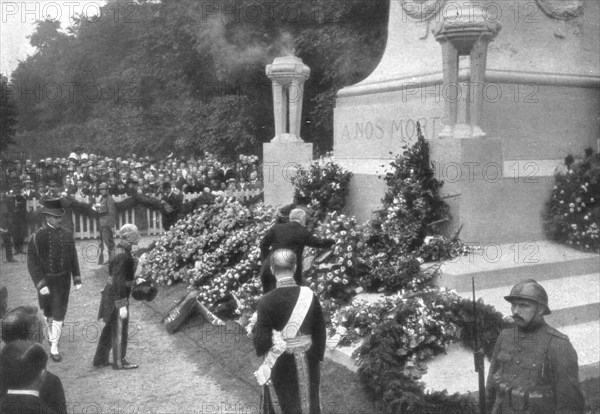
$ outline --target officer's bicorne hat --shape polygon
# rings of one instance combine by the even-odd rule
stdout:
[[[6,379],[5,381],[8,388],[19,389],[23,389],[32,384],[39,376],[46,367],[48,357],[43,347],[39,344],[33,341],[21,340],[16,340],[9,343],[5,346],[0,354],[0,364],[2,367],[3,375]]]
[[[532,301],[545,307],[544,315],[547,315],[551,313],[548,304],[548,295],[544,288],[536,281],[532,279],[529,279],[518,283],[513,287],[509,295],[504,297],[507,301],[512,303],[513,300],[518,299]]]
[[[62,207],[60,198],[55,199],[48,199],[43,202],[44,207],[40,211],[41,214],[46,214],[58,217],[65,215],[65,211]]]
[[[142,282],[138,283],[133,287],[131,295],[135,300],[142,301],[146,301],[150,302],[156,297],[157,293],[157,287],[153,286],[151,282],[147,280],[143,280]]]

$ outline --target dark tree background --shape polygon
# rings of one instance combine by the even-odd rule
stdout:
[[[302,137],[314,143],[317,153],[331,150],[333,143],[333,110],[337,90],[365,78],[377,65],[385,45],[389,0],[289,0],[273,2],[269,0],[221,1],[173,0],[152,1],[110,0],[97,18],[81,18],[65,31],[55,22],[39,22],[30,42],[38,50],[12,73],[9,98],[16,102],[19,126],[13,153],[21,152],[33,157],[61,156],[80,144],[88,151],[112,156],[131,152],[143,155],[159,155],[174,151],[181,154],[199,154],[207,150],[224,159],[234,159],[241,153],[261,154],[261,144],[274,137],[270,80],[265,76],[265,66],[278,56],[295,53],[311,68],[311,76],[305,86]]]
[[[8,147],[10,145],[15,144],[14,137],[16,133],[17,120],[16,103],[9,88],[7,77],[0,75],[0,150],[0,154],[4,152]]]

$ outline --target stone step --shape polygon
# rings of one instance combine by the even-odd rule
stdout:
[[[564,326],[600,320],[600,274],[595,273],[544,280],[543,285],[549,296],[549,306],[552,313],[545,318],[549,324],[557,328]],[[505,315],[510,315],[510,303],[503,298],[509,294],[511,286],[502,286],[488,289],[476,289],[476,295],[477,299],[482,299],[484,303],[491,305],[497,310]],[[461,296],[468,299],[472,299],[472,291],[470,290],[456,292]]]
[[[477,391],[478,387],[478,375],[474,369],[473,352],[463,344],[457,343],[450,346],[446,354],[435,357],[427,364],[427,373],[421,378],[428,390],[441,390],[446,389],[450,393],[458,392],[462,394]],[[596,321],[584,324],[573,325],[560,330],[568,335],[578,354],[578,359],[580,375],[580,381],[599,377],[600,362],[598,343],[586,339],[593,336],[597,340],[600,336],[600,327]],[[489,362],[485,359],[485,373],[489,372]],[[462,372],[460,380],[456,380],[456,372]]]
[[[532,278],[545,285],[544,281],[566,277],[594,273],[600,273],[600,258],[596,255],[589,257],[583,257],[574,259],[543,263],[525,263],[518,266],[503,266],[493,267],[479,258],[478,262],[469,262],[468,256],[458,261],[442,265],[441,272],[433,282],[438,286],[443,286],[449,289],[453,289],[459,292],[466,291],[471,291],[471,281],[474,277],[477,290],[505,286],[511,287],[520,281]]]

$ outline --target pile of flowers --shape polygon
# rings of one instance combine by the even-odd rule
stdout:
[[[291,179],[292,183],[295,187],[295,198],[307,200],[316,211],[331,212],[341,212],[345,205],[346,198],[349,192],[349,186],[352,175],[352,173],[342,168],[339,164],[335,163],[332,156],[328,155],[320,158],[312,163],[307,169],[300,167],[296,170],[296,174]]]
[[[355,289],[359,286],[360,270],[359,264],[361,260],[360,253],[364,244],[362,226],[357,223],[354,217],[348,216],[334,212],[330,212],[315,230],[315,234],[323,238],[329,238],[335,240],[335,244],[328,251],[316,257],[316,262],[305,272],[305,276],[311,287],[321,301],[336,300],[346,301],[356,294]],[[311,249],[307,253],[314,256],[318,253]]]
[[[183,281],[200,291],[200,299],[213,310],[219,303],[230,298],[230,293],[236,290],[245,282],[258,274],[260,265],[259,241],[273,222],[275,215],[275,210],[262,204],[245,206],[234,200],[221,197],[216,199],[214,204],[205,206],[180,220],[156,242],[156,246],[150,253],[141,271],[158,285],[169,285],[175,282]]]
[[[446,222],[449,218],[449,207],[441,197],[440,192],[443,182],[437,180],[430,164],[429,145],[425,140],[421,132],[420,126],[417,122],[417,140],[412,147],[404,146],[404,151],[402,155],[398,155],[391,164],[392,170],[386,174],[385,179],[388,189],[382,201],[383,206],[380,212],[380,218],[381,234],[386,243],[391,243],[391,247],[402,252],[409,252],[418,249],[423,243],[426,236],[435,234],[436,224]]]
[[[556,171],[555,176],[555,185],[553,189],[551,199],[547,202],[544,217],[546,234],[551,239],[580,249],[600,252],[600,209],[599,200],[600,188],[600,154],[594,154],[592,148],[587,148],[582,159],[576,160],[570,155],[565,158],[566,171]]]

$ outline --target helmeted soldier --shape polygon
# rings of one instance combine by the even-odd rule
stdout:
[[[69,299],[71,278],[77,290],[81,287],[81,275],[72,232],[60,226],[61,218],[65,213],[60,199],[47,199],[41,212],[46,217],[46,225],[32,235],[28,246],[27,261],[28,269],[38,294],[39,304],[45,316],[51,348],[50,353],[53,360],[59,363],[62,358],[59,353],[58,346]]]
[[[516,284],[505,298],[510,303],[515,326],[502,331],[496,343],[490,367],[486,389],[487,393],[488,411],[493,414],[517,413],[522,414],[574,414],[583,413],[584,407],[583,397],[579,387],[577,354],[567,336],[546,324],[543,316],[551,313],[548,304],[548,296],[544,288],[532,278]]]

